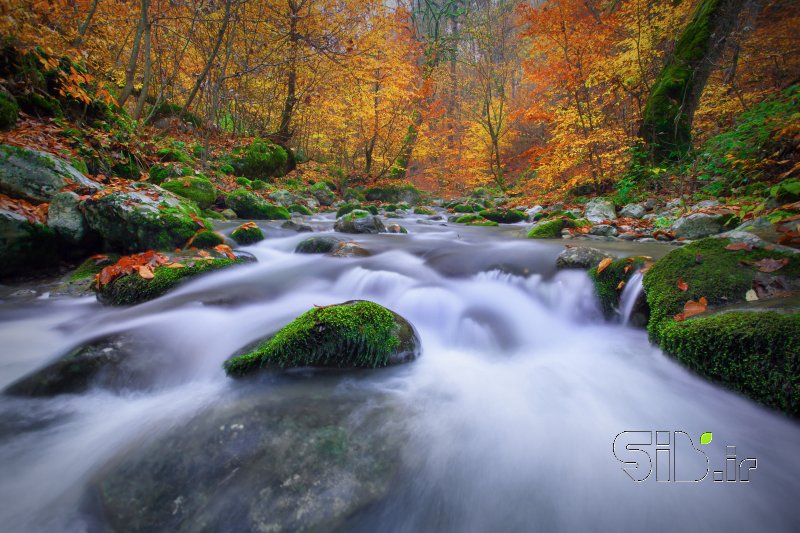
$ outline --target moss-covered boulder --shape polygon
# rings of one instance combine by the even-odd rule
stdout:
[[[291,218],[291,215],[287,209],[283,207],[271,204],[259,196],[245,189],[240,188],[226,195],[226,202],[228,206],[235,211],[240,218],[276,220],[282,219],[287,220]]]
[[[192,161],[192,159],[183,149],[175,147],[166,147],[158,150],[156,154],[160,161],[164,162],[187,163]]]
[[[145,183],[135,183],[128,190],[116,192],[97,198],[93,198],[83,201],[82,206],[88,224],[102,239],[106,249],[126,253],[132,253],[149,250],[171,250],[184,247],[198,230],[211,228],[210,222],[202,218],[199,210],[194,206],[184,202],[167,191],[157,186]]]
[[[135,269],[104,284],[100,283],[96,290],[98,300],[104,304],[116,306],[137,304],[157,298],[184,282],[204,274],[238,264],[252,262],[252,257],[248,255],[238,255],[231,257],[225,253],[212,250],[196,253],[190,250],[178,253],[164,254],[168,261],[151,268],[152,276],[142,276],[141,272]],[[124,256],[120,261],[127,261]]]
[[[478,212],[482,217],[491,221],[503,224],[510,224],[520,222],[526,219],[526,214],[520,211],[511,209],[507,210],[503,209],[488,209]]]
[[[495,221],[488,220],[480,215],[474,214],[468,214],[456,218],[454,222],[474,226],[485,226],[487,227],[500,225]]]
[[[451,206],[452,210],[457,213],[474,213],[482,210],[482,206],[480,206],[473,204],[455,204]]]
[[[188,243],[187,247],[201,249],[210,249],[220,245],[224,244],[225,240],[221,234],[211,230],[201,230],[195,234],[195,235]]]
[[[332,252],[342,241],[336,237],[328,236],[315,236],[306,239],[300,242],[295,249],[295,253],[312,254],[324,254]]]
[[[54,195],[48,206],[47,217],[47,226],[52,229],[66,242],[72,245],[80,245],[92,239],[93,233],[86,220],[80,208],[81,199],[75,192],[66,191]]]
[[[597,267],[598,264],[605,259],[614,257],[613,255],[605,251],[586,246],[568,246],[559,254],[556,260],[556,267],[566,269],[587,269]]]
[[[771,312],[736,312],[713,314],[715,308],[744,303],[754,295],[768,297],[782,294],[770,294],[769,286],[793,287],[800,278],[800,254],[775,250],[768,244],[759,247],[733,246],[729,239],[707,238],[672,251],[654,265],[645,275],[643,281],[651,316],[647,327],[651,337],[663,349],[703,375],[743,393],[760,402],[780,409],[794,416],[800,415],[800,369],[797,356],[797,314],[781,315]],[[699,302],[704,298],[710,311],[686,318],[680,315],[689,301]]]
[[[72,297],[79,297],[92,296],[95,294],[96,282],[96,277],[104,267],[113,265],[120,259],[119,255],[115,254],[98,254],[87,259],[83,262],[74,270],[65,276],[59,284],[50,291],[51,297],[67,296]]]
[[[0,130],[8,130],[13,128],[16,124],[19,113],[19,106],[12,96],[4,92],[0,92]]]
[[[177,179],[172,179],[167,181],[162,184],[163,188],[179,196],[192,200],[202,209],[207,209],[216,201],[219,191],[216,186],[207,179],[196,177],[185,177]]]
[[[386,231],[385,227],[380,217],[371,214],[367,211],[359,210],[355,210],[337,219],[334,225],[335,230],[343,233],[364,234],[373,234],[382,233]]]
[[[566,228],[573,227],[574,223],[572,220],[566,217],[558,218],[543,220],[534,225],[527,233],[527,238],[542,239],[547,239],[560,238],[562,230]]]
[[[225,363],[225,369],[229,376],[240,377],[267,367],[282,368],[311,367],[360,368],[383,367],[410,361],[420,353],[420,343],[416,333],[410,323],[392,311],[372,302],[357,300],[335,305],[315,308],[303,314],[252,351],[232,358]]]
[[[336,199],[335,194],[330,189],[326,183],[323,182],[319,182],[309,187],[308,192],[323,206],[331,206]]]
[[[265,179],[271,176],[280,175],[285,169],[288,159],[288,153],[284,148],[262,139],[256,138],[247,146],[237,151],[236,156],[230,163],[234,168],[236,175],[243,176],[252,179]]]
[[[168,163],[166,164],[158,164],[151,166],[148,172],[149,174],[149,182],[153,184],[159,185],[168,180],[180,177],[189,177],[193,176],[194,172],[191,168],[175,164]]]
[[[625,285],[636,272],[641,269],[650,258],[640,256],[618,259],[613,261],[607,266],[598,272],[598,265],[594,265],[587,271],[595,286],[595,290],[605,317],[609,319],[616,316],[619,308],[620,298]]]
[[[407,183],[400,183],[369,187],[364,192],[365,198],[370,201],[377,201],[387,203],[405,203],[411,205],[415,205],[420,202],[421,195],[421,191],[411,184]]]
[[[241,225],[235,229],[231,234],[231,238],[241,245],[249,245],[264,240],[264,235],[261,229],[253,222],[248,222]]]
[[[14,198],[20,198],[35,203],[49,202],[55,194],[68,185],[77,186],[84,189],[88,194],[100,190],[102,186],[86,177],[71,165],[61,159],[39,151],[5,145],[0,145],[0,192]]]
[[[289,206],[288,210],[292,213],[301,214],[299,215],[309,216],[313,215],[313,211],[303,204],[294,203]]]

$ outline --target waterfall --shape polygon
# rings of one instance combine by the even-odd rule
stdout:
[[[630,322],[631,316],[638,300],[644,291],[642,282],[643,275],[638,269],[628,280],[624,288],[620,298],[620,308],[619,310],[621,323],[626,325]]]

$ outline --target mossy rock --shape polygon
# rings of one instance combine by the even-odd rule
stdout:
[[[364,195],[367,200],[372,201],[395,203],[406,203],[412,205],[418,204],[421,196],[421,191],[414,186],[408,183],[396,184],[369,187],[364,191]]]
[[[527,234],[527,238],[542,239],[547,239],[560,238],[562,230],[573,226],[573,221],[570,219],[565,217],[561,218],[550,219],[539,222],[531,228]]]
[[[630,257],[615,260],[598,274],[597,267],[589,268],[587,271],[593,283],[605,317],[609,319],[616,315],[620,302],[620,297],[624,288],[624,285],[637,270],[641,269],[648,258],[644,257]]]
[[[251,192],[241,188],[229,193],[226,197],[226,202],[229,207],[235,211],[240,218],[278,220],[280,219],[287,220],[291,218],[289,211],[285,208],[271,204],[262,198]]]
[[[416,207],[413,211],[414,214],[423,215],[433,215],[434,211],[424,207]]]
[[[165,162],[188,163],[192,161],[192,158],[184,151],[178,148],[163,148],[157,151],[157,156],[161,162]]]
[[[246,223],[236,228],[231,234],[231,238],[241,245],[249,245],[264,240],[264,235],[261,229],[253,223]]]
[[[467,225],[476,226],[484,226],[488,227],[493,226],[499,226],[498,222],[488,220],[483,217],[479,215],[473,214],[467,214],[456,219],[455,222]]]
[[[29,222],[24,216],[12,211],[0,209],[0,255],[2,259],[0,263],[0,276],[13,275],[33,270],[55,268],[58,264],[62,250],[62,244],[57,234],[53,229],[41,224]]]
[[[674,356],[689,368],[714,381],[722,384],[768,406],[778,409],[794,417],[800,416],[800,314],[782,314],[774,312],[731,312],[704,317],[700,316],[681,322],[667,321],[660,329],[661,346],[664,351]]]
[[[112,265],[117,262],[120,256],[116,254],[104,254],[91,257],[85,260],[58,285],[51,292],[51,296],[66,296],[77,297],[90,296],[94,295],[95,287],[95,277],[104,267]]]
[[[202,209],[207,209],[216,201],[219,191],[216,186],[207,179],[192,177],[185,177],[183,178],[169,180],[162,184],[163,188],[179,196],[192,200]]]
[[[345,203],[338,208],[336,212],[336,218],[339,218],[357,209],[360,209],[360,205],[353,203]]]
[[[757,268],[746,263],[767,258],[778,259],[788,259],[789,263],[774,274],[797,279],[800,274],[800,254],[790,254],[765,249],[741,250],[726,250],[730,240],[719,238],[707,238],[674,250],[658,261],[644,276],[643,282],[652,315],[648,328],[655,341],[660,338],[660,327],[682,311],[686,302],[690,300],[698,301],[702,297],[706,298],[710,307],[745,301],[745,294],[751,289],[758,272]],[[677,283],[680,278],[688,285],[687,291],[681,291]]]
[[[283,173],[289,158],[287,151],[282,147],[256,137],[247,147],[239,150],[238,157],[230,161],[236,174],[252,179],[263,179]]]
[[[474,213],[482,210],[482,207],[477,205],[471,204],[456,204],[452,206],[453,211],[457,213]]]
[[[211,230],[202,230],[195,235],[188,246],[200,249],[210,249],[222,244],[224,244],[224,237],[220,234]]]
[[[386,230],[384,224],[379,216],[371,215],[368,211],[360,210],[355,210],[337,219],[334,225],[335,231],[346,233],[363,234],[371,234],[384,233]]]
[[[313,211],[306,206],[301,204],[294,203],[290,205],[288,209],[291,213],[295,213],[307,216],[313,215]]]
[[[314,308],[297,318],[251,352],[232,358],[225,363],[225,369],[229,376],[240,377],[266,367],[285,368],[310,367],[357,368],[375,368],[406,362],[416,357],[420,349],[419,339],[412,326],[404,319],[392,311],[372,302],[357,300],[336,305]]]
[[[159,185],[168,180],[174,178],[193,175],[193,171],[189,168],[173,164],[157,164],[150,167],[149,172],[149,182],[154,184]]]
[[[19,106],[12,96],[4,92],[0,92],[0,130],[8,130],[15,127],[19,113]]]
[[[520,211],[511,209],[507,210],[499,209],[488,209],[478,212],[484,218],[498,223],[509,224],[520,222],[527,218],[526,214]]]
[[[312,254],[323,254],[332,252],[342,242],[340,239],[330,236],[315,236],[306,239],[300,242],[295,249],[295,253]]]
[[[117,306],[137,304],[158,298],[182,283],[203,274],[250,261],[242,256],[232,260],[219,254],[214,254],[206,258],[192,255],[189,251],[171,256],[171,260],[181,264],[183,268],[172,268],[168,266],[161,266],[154,269],[154,276],[151,280],[143,278],[136,272],[119,278],[97,289],[97,297],[99,301],[107,305]]]

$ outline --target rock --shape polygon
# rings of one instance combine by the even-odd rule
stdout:
[[[618,310],[623,287],[637,271],[643,267],[648,258],[641,256],[636,256],[613,260],[608,266],[598,273],[596,268],[589,268],[588,273],[594,284],[604,316],[608,319],[618,316]]]
[[[659,240],[651,237],[643,237],[635,240],[635,242],[644,243],[654,243],[659,242]]]
[[[288,207],[295,202],[295,197],[288,190],[282,189],[270,194],[269,193],[269,198],[274,202],[284,207]]]
[[[393,223],[395,224],[391,224],[386,228],[387,233],[398,234],[406,234],[408,233],[407,229],[399,224]]]
[[[499,223],[510,224],[522,221],[526,219],[525,213],[517,210],[491,209],[487,209],[479,212],[479,215],[488,220]]]
[[[149,250],[171,250],[184,247],[199,229],[211,229],[210,222],[200,218],[200,212],[194,206],[184,203],[172,194],[157,186],[144,183],[134,183],[130,190],[111,193],[98,199],[88,199],[81,204],[87,223],[102,239],[106,248],[123,253],[131,253]]]
[[[766,217],[759,217],[754,219],[744,222],[733,230],[735,232],[745,232],[750,233],[770,242],[776,242],[782,235],[777,229],[776,225],[772,224]]]
[[[84,392],[92,385],[114,390],[141,388],[142,384],[147,381],[146,373],[151,380],[160,365],[155,360],[147,372],[141,365],[131,365],[130,360],[141,354],[152,353],[153,346],[146,350],[139,344],[134,343],[131,338],[124,335],[119,335],[98,340],[73,350],[49,364],[5,388],[4,393],[15,396],[40,397],[49,397],[61,394],[74,394]]]
[[[653,211],[659,205],[659,201],[657,199],[653,198],[649,198],[644,202],[643,207],[644,207],[646,211]]]
[[[313,232],[313,228],[308,225],[298,223],[293,220],[285,221],[281,226],[281,228],[294,231],[301,232]]]
[[[169,191],[178,196],[192,200],[202,209],[206,209],[215,203],[220,192],[215,185],[211,183],[208,179],[195,177],[180,177],[182,178],[171,179],[165,182],[161,185],[162,188]]]
[[[409,437],[404,424],[393,423],[391,432],[382,430],[388,420],[401,421],[408,416],[393,405],[388,394],[379,390],[354,390],[335,395],[314,379],[310,395],[295,394],[288,386],[244,387],[235,394],[226,394],[200,407],[196,415],[175,422],[169,429],[124,449],[107,461],[107,467],[94,472],[84,499],[87,521],[99,531],[242,531],[263,532],[304,531],[326,532],[347,528],[348,520],[390,497]]]
[[[82,212],[79,208],[80,202],[79,196],[72,192],[64,192],[54,195],[48,207],[47,220],[47,225],[69,243],[75,245],[82,243],[90,236],[91,230]]]
[[[259,196],[245,189],[241,188],[229,193],[226,197],[226,202],[228,206],[236,212],[239,218],[278,220],[288,220],[292,217],[286,208],[271,204]]]
[[[242,245],[249,245],[264,240],[264,235],[261,229],[253,222],[248,222],[237,227],[231,234],[231,238],[239,244]]]
[[[30,222],[23,216],[13,211],[0,208],[0,262],[0,276],[15,274],[30,270],[57,266],[59,259],[59,253],[60,249],[57,235],[52,229],[44,225]]]
[[[628,218],[641,219],[646,214],[646,209],[643,205],[639,204],[628,204],[622,208],[620,212],[620,217]]]
[[[295,249],[295,253],[314,254],[322,254],[329,253],[335,249],[342,241],[336,237],[330,236],[314,236],[300,242]]]
[[[237,213],[231,209],[227,208],[222,211],[221,210],[221,215],[226,219],[230,220],[237,219],[238,217]]]
[[[591,200],[586,204],[584,212],[584,218],[595,224],[603,222],[607,220],[615,220],[616,218],[614,203],[607,199],[598,197]]]
[[[280,330],[252,351],[229,359],[224,365],[228,376],[239,377],[258,371],[265,367],[282,368],[312,367],[373,368],[403,363],[415,359],[420,351],[420,341],[413,327],[404,318],[390,310],[372,302],[361,300],[354,300],[339,304],[311,309]]]
[[[365,211],[356,210],[343,216],[336,221],[334,225],[334,229],[339,232],[345,233],[362,234],[375,234],[385,232],[385,228],[379,216],[371,215]]]
[[[336,199],[335,195],[324,182],[318,182],[309,188],[309,193],[311,193],[321,206],[331,206]]]
[[[155,299],[165,294],[180,284],[203,274],[242,263],[254,262],[254,258],[248,254],[237,253],[232,260],[226,254],[213,250],[204,251],[205,257],[194,251],[188,251],[166,254],[161,254],[167,257],[170,263],[183,265],[176,269],[168,265],[158,266],[153,269],[153,277],[149,279],[144,278],[136,271],[122,276],[102,286],[97,289],[97,297],[100,302],[109,305],[132,305]]]
[[[305,204],[308,208],[312,210],[316,210],[320,207],[320,203],[319,202],[315,197],[310,196],[302,199]]]
[[[555,219],[549,219],[541,221],[536,224],[528,231],[527,236],[529,238],[543,239],[550,238],[559,238],[563,229],[572,226],[572,221],[565,218],[557,218]]]
[[[410,205],[415,205],[420,202],[421,191],[408,182],[403,184],[368,187],[364,192],[366,199],[370,201],[378,201],[386,203],[396,203],[394,204],[404,203]]]
[[[709,199],[700,202],[691,207],[692,211],[714,207],[721,205],[719,201],[715,199]]]
[[[666,210],[670,211],[674,210],[679,209],[685,205],[684,202],[685,201],[681,198],[677,198],[669,201],[666,203],[665,208]]]
[[[601,250],[594,248],[582,246],[571,246],[566,248],[559,255],[556,260],[556,264],[557,268],[575,268],[586,269],[592,267],[596,267],[603,259],[615,257],[613,255]]]
[[[732,230],[714,236],[714,238],[720,238],[727,239],[732,243],[746,243],[755,249],[763,249],[777,251],[785,253],[794,254],[800,253],[798,249],[773,243],[763,239],[756,234],[745,231]]]
[[[96,283],[95,282],[95,276],[105,267],[115,264],[119,260],[119,255],[115,254],[102,254],[87,259],[73,271],[68,274],[59,284],[50,291],[50,297],[66,296],[71,297],[80,297],[95,296]]]
[[[592,235],[608,237],[615,237],[618,233],[617,229],[613,226],[605,224],[598,224],[590,228],[589,233]]]
[[[680,218],[674,222],[671,228],[671,232],[675,234],[676,238],[680,238],[693,240],[717,234],[723,231],[722,218],[725,215],[713,215],[702,213],[695,213]]]
[[[86,193],[90,194],[102,189],[101,185],[89,179],[72,166],[61,159],[39,151],[4,145],[0,145],[0,192],[15,198],[21,198],[34,203],[49,202],[54,195],[67,185],[75,184],[84,189]]]
[[[339,242],[330,254],[333,257],[366,257],[372,254],[367,250],[355,243],[347,242]]]
[[[527,214],[528,220],[532,220],[535,216],[543,211],[543,207],[541,205],[537,205],[535,206],[530,208],[525,211],[526,216]]]

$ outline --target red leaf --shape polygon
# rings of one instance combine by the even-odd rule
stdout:
[[[762,272],[768,273],[776,271],[786,266],[789,262],[789,258],[777,259],[765,258],[754,262],[753,264],[758,267],[758,270]]]
[[[597,270],[597,274],[599,274],[609,266],[613,262],[613,258],[604,258],[598,265]]]
[[[726,245],[726,250],[733,251],[742,251],[740,250],[748,251],[752,251],[752,246],[745,242],[740,242],[738,243],[734,243]]]
[[[679,278],[677,282],[677,288],[683,292],[686,292],[688,289],[688,285],[683,279]]]

